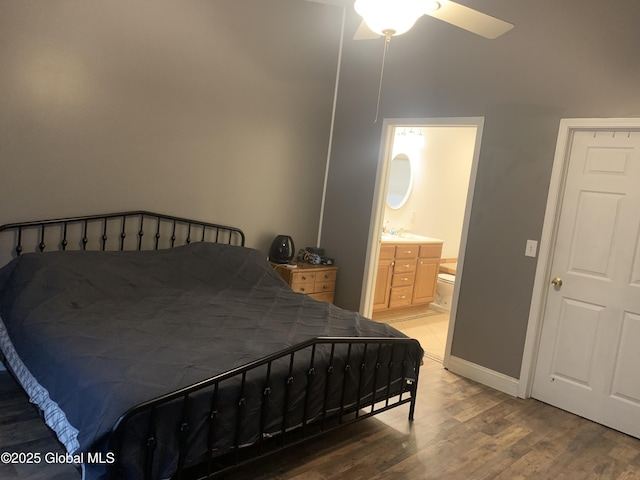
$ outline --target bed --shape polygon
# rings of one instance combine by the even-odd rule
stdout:
[[[259,251],[245,247],[245,234],[237,228],[147,212],[140,211],[4,225],[0,229],[0,245],[10,244],[14,257],[0,271],[0,345],[7,365],[42,414],[86,479],[115,479],[213,478],[239,465],[358,420],[407,404],[409,419],[413,419],[422,350],[418,342],[390,327],[291,290]]]

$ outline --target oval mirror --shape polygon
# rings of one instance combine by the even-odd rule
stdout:
[[[391,160],[388,185],[387,196],[386,202],[389,208],[398,209],[402,207],[406,202],[410,194],[412,185],[412,172],[410,158],[404,154],[398,154]]]

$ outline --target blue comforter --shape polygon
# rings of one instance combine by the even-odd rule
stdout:
[[[211,377],[316,336],[366,336],[403,337],[401,333],[387,325],[374,322],[354,313],[292,291],[257,250],[209,243],[196,243],[174,249],[144,252],[54,252],[22,255],[0,270],[0,314],[14,347],[28,369],[65,413],[70,424],[78,430],[79,452],[87,452],[108,434],[118,418],[132,406]]]

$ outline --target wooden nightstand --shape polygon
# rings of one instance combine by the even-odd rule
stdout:
[[[313,265],[306,263],[295,263],[296,267],[291,268],[284,264],[280,264],[270,263],[276,271],[290,286],[294,291],[307,294],[314,299],[331,303],[333,303],[338,266]]]

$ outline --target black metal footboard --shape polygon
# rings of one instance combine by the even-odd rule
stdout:
[[[107,449],[116,462],[110,466],[109,479],[134,478],[210,478],[255,459],[339,427],[405,404],[409,404],[409,420],[413,419],[422,349],[416,340],[404,338],[384,338],[356,337],[340,338],[323,337],[313,339],[204,381],[137,406],[122,416],[112,430]]]

